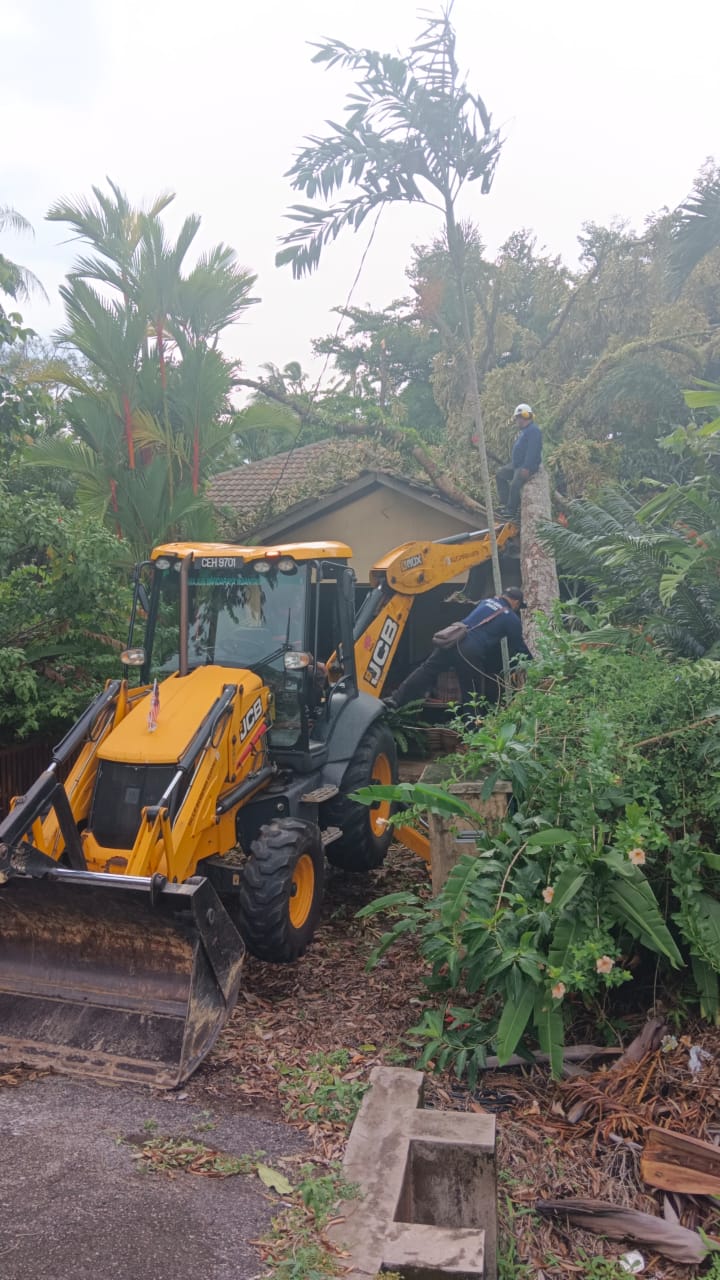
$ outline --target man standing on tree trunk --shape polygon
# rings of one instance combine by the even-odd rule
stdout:
[[[520,511],[521,489],[528,479],[539,470],[542,458],[542,434],[534,419],[534,414],[530,405],[522,403],[516,407],[511,423],[520,430],[513,444],[511,463],[498,469],[496,473],[496,480],[500,505],[506,515],[516,521],[519,517]]]
[[[499,703],[501,691],[500,679],[502,672],[501,641],[507,638],[510,658],[520,655],[532,657],[523,637],[519,612],[526,607],[522,589],[510,586],[501,595],[481,600],[460,624],[454,624],[448,631],[460,626],[466,629],[457,641],[448,647],[440,647],[441,632],[436,635],[437,642],[429,658],[405,679],[394,693],[382,701],[391,709],[400,708],[408,702],[424,697],[435,684],[440,673],[453,667],[460,683],[462,708],[466,708],[473,693],[493,704]]]

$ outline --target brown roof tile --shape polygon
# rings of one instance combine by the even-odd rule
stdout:
[[[253,462],[247,463],[212,477],[207,494],[213,504],[238,510],[268,501],[272,496],[279,498],[296,490],[306,477],[309,467],[320,466],[328,447],[328,441],[319,441]]]

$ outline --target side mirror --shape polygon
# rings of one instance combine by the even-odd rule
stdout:
[[[304,652],[289,651],[284,654],[283,661],[285,671],[295,671],[304,669],[313,665],[313,659],[311,654]]]
[[[141,647],[124,649],[120,655],[120,660],[124,666],[137,667],[142,667],[146,660],[146,654],[145,649]]]
[[[149,597],[145,586],[142,582],[138,582],[136,588],[137,600],[145,614],[149,613],[150,605]]]

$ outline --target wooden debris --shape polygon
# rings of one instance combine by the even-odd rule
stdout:
[[[667,1027],[663,1019],[656,1018],[648,1021],[637,1036],[632,1040],[614,1066],[615,1070],[630,1064],[639,1063],[648,1053],[657,1051],[667,1031]]]
[[[698,1233],[673,1222],[633,1209],[624,1208],[598,1200],[567,1198],[555,1200],[538,1200],[535,1205],[537,1212],[546,1217],[564,1220],[576,1227],[614,1239],[645,1246],[675,1261],[694,1265],[700,1263],[709,1251],[709,1247]]]
[[[645,1130],[646,1140],[640,1163],[641,1177],[650,1185],[666,1191],[695,1195],[720,1196],[720,1149],[713,1144],[669,1130],[651,1127]]]

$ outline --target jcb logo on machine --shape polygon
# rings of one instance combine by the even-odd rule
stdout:
[[[364,677],[374,688],[378,685],[392,650],[393,644],[398,633],[399,625],[391,618],[387,618],[384,623],[379,637],[374,647],[373,653]]]
[[[423,564],[423,558],[421,554],[416,554],[401,562],[401,571],[408,571],[418,567]]]
[[[258,697],[251,707],[246,713],[241,722],[240,735],[240,741],[242,742],[263,716],[263,708],[261,699]]]

